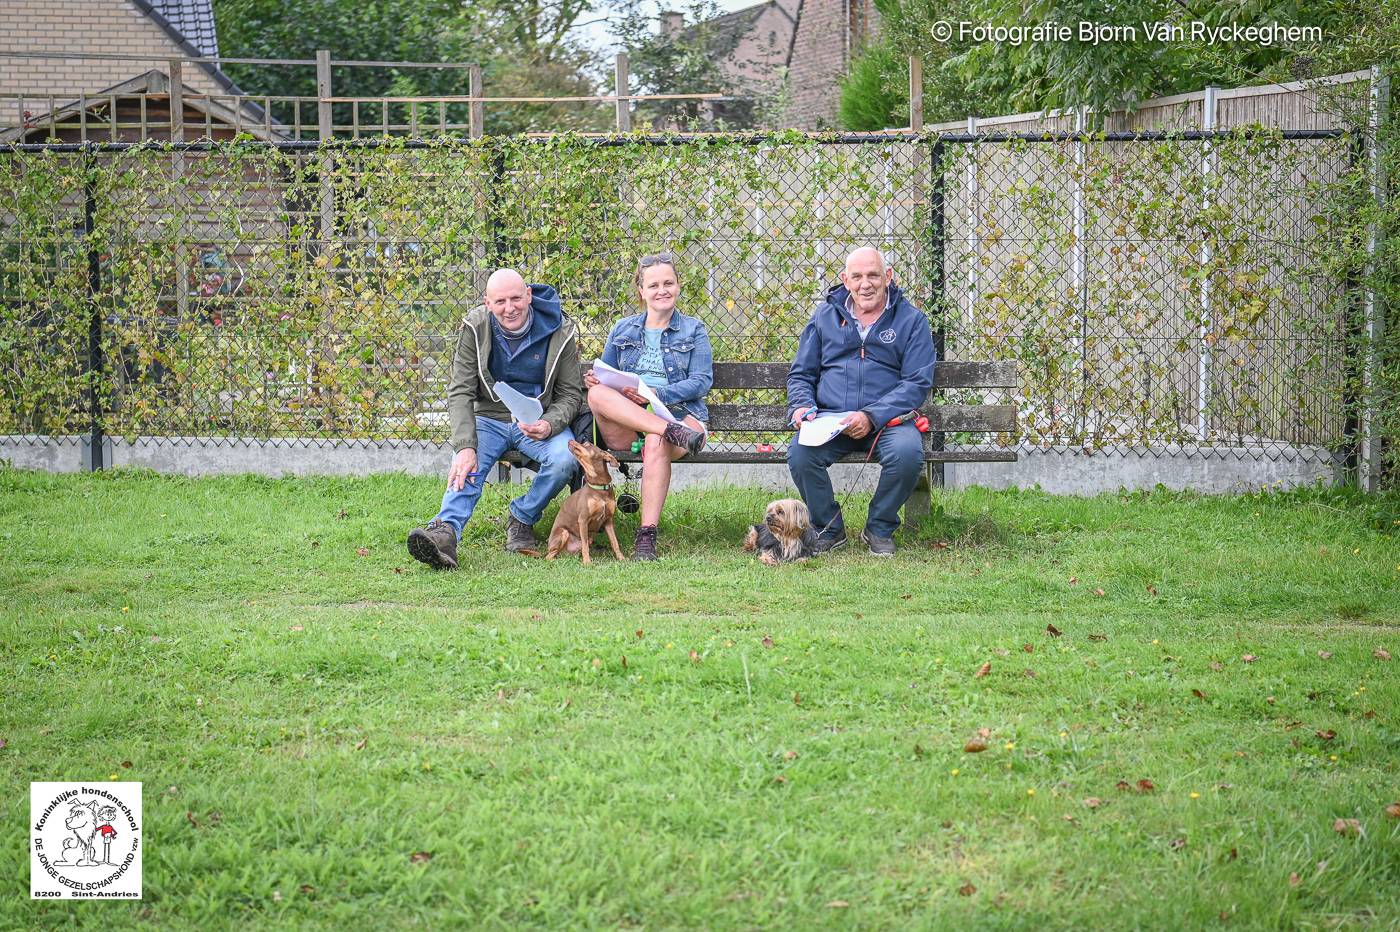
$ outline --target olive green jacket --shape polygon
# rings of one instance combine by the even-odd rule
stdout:
[[[448,392],[448,410],[452,432],[450,441],[454,452],[477,447],[475,416],[482,416],[510,423],[512,419],[508,409],[491,388],[496,383],[489,370],[489,359],[494,343],[491,330],[491,315],[485,305],[479,305],[467,313],[458,335]],[[575,326],[566,315],[550,338],[547,345],[544,388],[540,400],[544,408],[542,418],[549,423],[552,437],[569,425],[577,415],[584,401],[584,391]]]

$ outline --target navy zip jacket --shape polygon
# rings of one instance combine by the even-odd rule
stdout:
[[[830,289],[800,335],[798,351],[787,380],[789,418],[797,408],[815,407],[822,413],[863,411],[877,431],[894,418],[923,406],[932,387],[936,357],[929,320],[891,283],[887,307],[863,341],[853,316],[845,309],[849,291],[843,284]]]

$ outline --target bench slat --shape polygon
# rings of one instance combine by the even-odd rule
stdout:
[[[1017,363],[1013,361],[940,361],[935,366],[935,389],[963,388],[1015,388],[1017,384]],[[713,364],[715,389],[728,389],[785,388],[790,364],[785,362],[717,362]]]
[[[1013,405],[940,405],[927,410],[931,430],[956,432],[965,431],[980,431],[1002,432],[1016,430],[1017,408]],[[788,429],[786,407],[781,405],[713,404],[709,406],[711,430],[781,431]]]

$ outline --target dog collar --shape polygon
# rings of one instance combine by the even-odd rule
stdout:
[[[611,488],[611,483],[599,485],[591,483],[586,483],[590,489],[601,491],[609,491]]]

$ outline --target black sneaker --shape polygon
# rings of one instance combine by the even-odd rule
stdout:
[[[848,542],[844,530],[827,536],[818,536],[813,548],[813,553],[818,556],[830,553],[846,546]]]
[[[861,532],[861,539],[868,547],[871,555],[882,557],[891,557],[895,555],[896,548],[892,537],[881,537],[866,529]]]
[[[435,518],[425,526],[411,531],[407,539],[407,548],[413,558],[438,569],[457,569],[457,535],[452,526]]]
[[[663,432],[663,438],[666,442],[685,449],[692,455],[699,453],[704,447],[706,442],[706,435],[704,431],[694,430],[679,422],[670,422]]]
[[[656,551],[657,531],[657,525],[643,525],[638,527],[634,540],[634,549],[631,560],[638,561],[654,561],[659,558]]]

